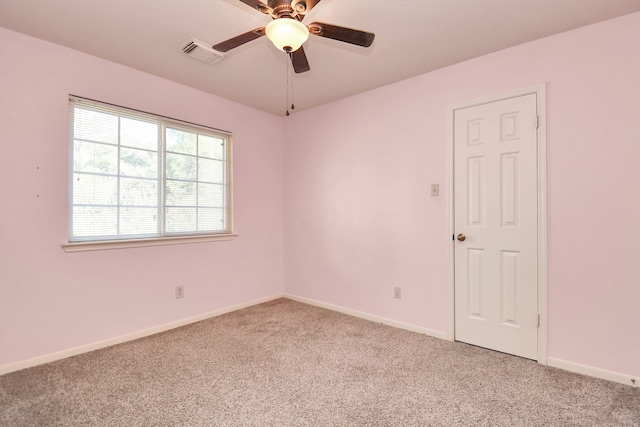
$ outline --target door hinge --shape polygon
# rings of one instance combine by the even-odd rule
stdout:
[[[539,129],[540,121],[540,117],[538,114],[536,117],[536,129]]]
[[[539,329],[540,325],[540,314],[538,314],[537,317],[537,326]]]

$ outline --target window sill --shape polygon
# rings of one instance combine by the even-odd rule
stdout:
[[[64,243],[61,245],[64,251],[68,253],[72,252],[93,251],[100,250],[121,249],[139,247],[158,246],[193,243],[234,240],[239,235],[235,234],[218,234],[216,235],[186,236],[166,237],[147,239],[117,240],[103,241],[95,241]]]

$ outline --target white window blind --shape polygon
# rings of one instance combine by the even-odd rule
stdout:
[[[70,211],[69,242],[157,238],[173,236],[231,233],[230,188],[230,135],[225,132],[81,98],[70,97]]]

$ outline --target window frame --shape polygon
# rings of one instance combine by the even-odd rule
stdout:
[[[69,95],[68,105],[69,117],[68,154],[68,222],[67,241],[62,244],[62,248],[67,252],[115,249],[173,244],[232,240],[238,235],[233,232],[233,198],[232,183],[233,149],[231,132],[125,107],[73,95]],[[158,210],[161,216],[158,235],[102,236],[72,239],[74,198],[73,189],[74,172],[74,109],[83,104],[91,110],[116,115],[122,118],[152,122],[158,125],[158,175],[157,179],[158,189]],[[166,232],[166,211],[167,207],[166,188],[168,180],[166,166],[166,132],[167,128],[196,133],[225,140],[224,179],[225,202],[224,207],[225,229],[219,232],[204,231],[174,232]],[[200,182],[197,175],[194,182]],[[118,171],[118,177],[123,176]],[[117,147],[121,147],[119,140]],[[117,206],[121,206],[119,199]]]

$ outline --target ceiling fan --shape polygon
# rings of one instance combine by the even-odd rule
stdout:
[[[274,44],[277,48],[289,54],[295,73],[301,73],[311,70],[302,45],[307,39],[310,34],[323,37],[364,47],[368,47],[374,42],[375,34],[339,26],[317,22],[306,25],[301,22],[305,16],[320,0],[268,0],[267,4],[259,0],[238,0],[243,3],[263,13],[271,16],[273,20],[264,27],[257,28],[212,46],[217,51],[226,52],[241,45],[266,35]]]

